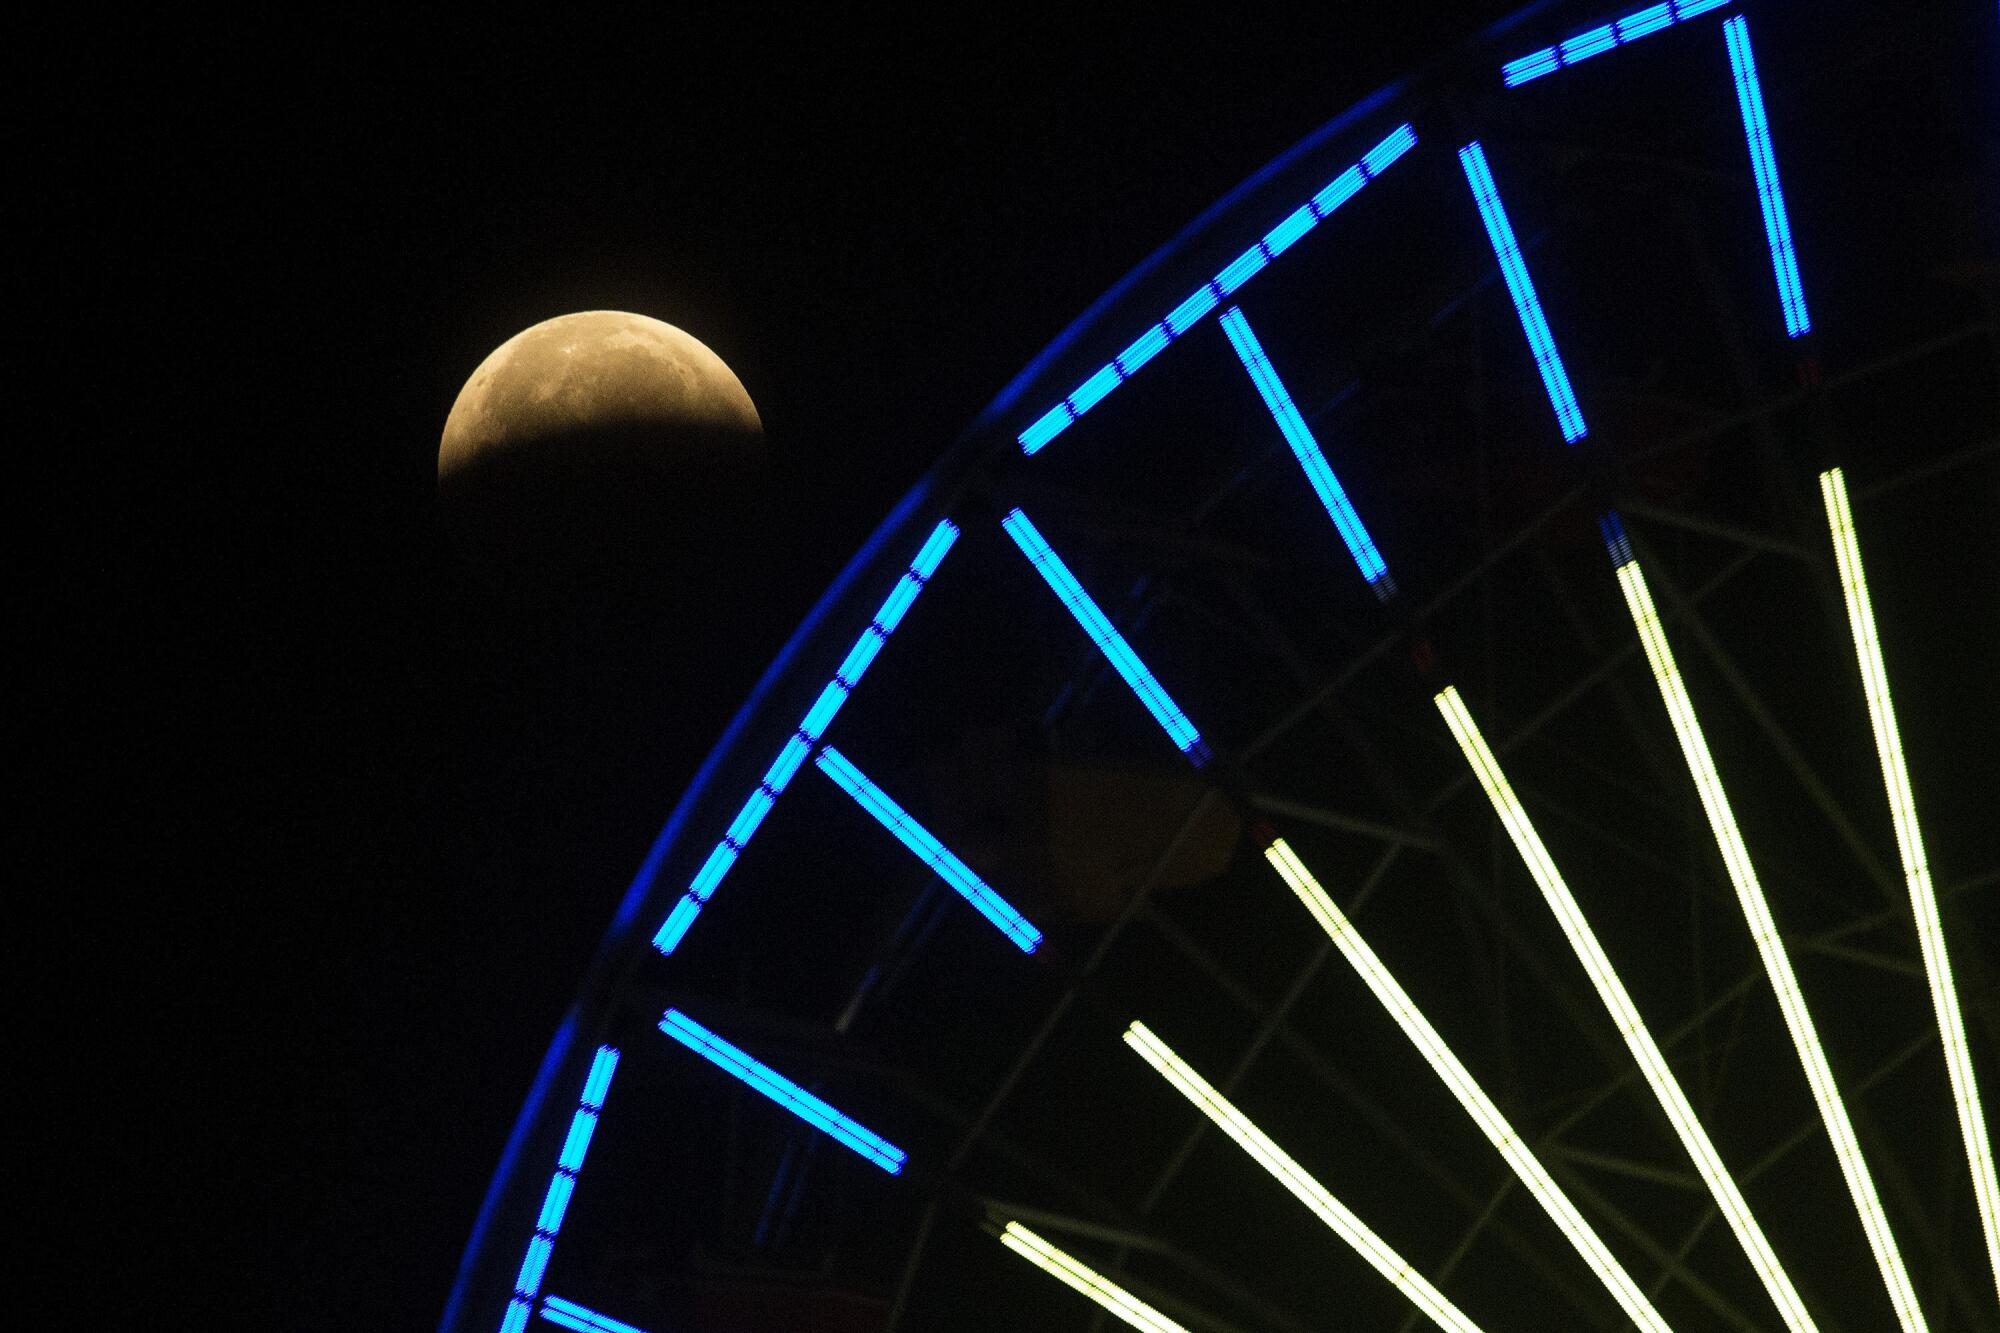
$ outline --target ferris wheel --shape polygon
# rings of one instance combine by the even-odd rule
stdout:
[[[1976,720],[2000,599],[1978,548],[2000,498],[2000,270],[1948,225],[1977,119],[1936,72],[1940,54],[2000,42],[1992,10],[1668,0],[1611,13],[1590,2],[1535,6],[1313,132],[1183,229],[1036,356],[857,552],[748,699],[640,866],[528,1096],[465,1255],[444,1333],[722,1329],[1526,1327],[2000,1328],[2000,1198],[1984,1101],[1995,1081],[2000,854],[1989,795],[1954,788],[1995,745]]]

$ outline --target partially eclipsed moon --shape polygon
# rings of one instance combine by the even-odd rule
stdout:
[[[444,427],[438,461],[440,489],[523,491],[508,498],[521,503],[537,491],[637,486],[667,499],[697,500],[714,487],[728,487],[760,469],[764,458],[761,420],[746,390],[728,366],[702,342],[672,325],[641,315],[611,310],[568,314],[536,324],[507,340],[481,363],[459,393]]]

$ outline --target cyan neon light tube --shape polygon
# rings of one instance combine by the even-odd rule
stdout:
[[[956,856],[832,746],[827,746],[817,755],[816,765],[951,887],[1023,952],[1034,953],[1043,935]]]
[[[889,637],[896,629],[959,535],[959,529],[948,519],[938,523],[801,722],[742,807],[653,938],[654,947],[664,955],[671,955],[740,854]]]
[[[770,1068],[676,1009],[667,1009],[659,1025],[660,1030],[809,1124],[818,1128],[890,1174],[900,1174],[907,1159],[905,1153],[792,1081]]]
[[[1394,584],[1388,577],[1386,564],[1286,388],[1238,306],[1221,315],[1219,322],[1365,580],[1384,598],[1393,594]]]
[[[1788,336],[1796,338],[1810,331],[1810,320],[1800,281],[1795,252],[1746,18],[1739,14],[1724,21],[1723,30],[1771,256],[1781,306]]]
[[[1000,523],[1130,688],[1182,752],[1198,766],[1206,763],[1210,755],[1197,730],[1049,545],[1020,508],[1014,508]]]
[[[1811,1333],[1816,1327],[1666,1061],[1455,687],[1448,687],[1434,698],[1457,742],[1648,1083],[1791,1333]]]
[[[1767,976],[1772,985],[1818,1109],[1903,1332],[1918,1333],[1927,1326],[1790,960],[1742,837],[1638,561],[1628,555],[1615,571],[1723,860]]]
[[[552,1295],[544,1298],[540,1314],[543,1320],[580,1333],[644,1333],[644,1331],[630,1324],[590,1310],[574,1302]]]
[[[1478,1327],[1402,1257],[1140,1021],[1127,1028],[1122,1040],[1323,1222],[1433,1322],[1450,1333],[1479,1333]]]
[[[1635,1324],[1654,1333],[1667,1333],[1668,1325],[1461,1062],[1287,844],[1281,837],[1266,847],[1265,856],[1422,1055]]]
[[[1547,394],[1566,442],[1574,443],[1587,435],[1587,428],[1512,227],[1494,182],[1481,144],[1475,140],[1460,149],[1458,155]]]
[[[618,1060],[619,1050],[605,1044],[596,1050],[537,1219],[535,1229],[515,1280],[515,1288],[500,1326],[501,1333],[522,1333],[531,1317],[545,1272],[564,1219]]]
[[[1184,1326],[1164,1315],[1120,1286],[1016,1221],[1008,1221],[999,1238],[1003,1245],[1088,1298],[1125,1324],[1144,1333],[1189,1333]]]
[[[1507,62],[1502,67],[1503,80],[1508,87],[1516,87],[1672,26],[1677,23],[1722,7],[1732,0],[1661,0],[1611,22],[1583,31],[1562,42]]]
[[[1362,158],[1277,223],[1263,237],[1136,338],[1125,350],[1082,382],[1072,393],[1049,409],[1018,434],[1017,440],[1025,455],[1034,455],[1247,281],[1411,149],[1417,141],[1413,127],[1403,123],[1364,154]]]
[[[1854,523],[1841,468],[1822,473],[1819,479],[1887,796],[1929,985],[1996,1290],[2000,1290],[2000,1186],[1945,941],[1940,913],[1930,874]]]

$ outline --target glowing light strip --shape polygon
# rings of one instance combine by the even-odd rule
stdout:
[[[1480,1333],[1475,1325],[1405,1260],[1141,1022],[1134,1022],[1127,1029],[1122,1039],[1215,1124],[1439,1327],[1458,1333]]]
[[[1364,578],[1385,599],[1395,591],[1383,559],[1286,388],[1276,372],[1239,307],[1232,307],[1219,318],[1221,325]]]
[[[1619,978],[1455,687],[1449,686],[1434,699],[1472,769],[1664,1111],[1791,1332],[1808,1333],[1816,1327]]]
[[[1122,1322],[1145,1333],[1188,1333],[1185,1326],[1171,1319],[1077,1259],[1015,1221],[1008,1221],[999,1238],[1002,1244],[1088,1298]]]
[[[834,717],[959,536],[959,529],[948,519],[938,523],[790,738],[784,746],[653,938],[654,947],[663,955],[671,955]]]
[[[583,1333],[645,1333],[639,1328],[590,1310],[564,1298],[551,1295],[544,1298],[540,1317],[548,1322]]]
[[[1780,299],[1788,336],[1797,338],[1810,331],[1810,320],[1799,276],[1797,261],[1747,25],[1747,18],[1738,14],[1725,21],[1723,29]]]
[[[1034,953],[1043,935],[984,881],[833,747],[827,746],[816,757],[817,766],[936,873],[1023,952]]]
[[[1663,0],[1558,43],[1505,63],[1501,69],[1507,87],[1516,87],[1704,13],[1718,9],[1732,0]]]
[[[674,1008],[667,1009],[658,1027],[664,1032],[796,1116],[824,1132],[892,1175],[900,1173],[908,1157],[904,1152],[798,1085]]]
[[[555,1241],[563,1222],[619,1057],[618,1049],[604,1044],[595,1053],[552,1176],[500,1327],[502,1333],[522,1333],[530,1318]]]
[[[1265,849],[1266,857],[1449,1089],[1637,1326],[1662,1333],[1669,1327],[1521,1138],[1285,841],[1280,837]]]
[[[1015,507],[1000,523],[1171,739],[1199,767],[1211,757],[1201,735],[1051,548],[1021,509]]]
[[[1553,409],[1566,442],[1573,444],[1587,434],[1587,427],[1554,340],[1544,317],[1543,309],[1480,143],[1476,140],[1459,149],[1458,155]]]
[[[1260,239],[1133,341],[1125,350],[1082,382],[1077,389],[1020,432],[1017,439],[1023,452],[1031,457],[1257,273],[1411,149],[1418,142],[1412,127],[1404,123],[1369,150],[1362,158],[1276,224]]]
[[[1715,838],[1767,975],[1771,983],[1897,1316],[1905,1333],[1914,1333],[1927,1327],[1795,974],[1745,845],[1637,559],[1628,558],[1617,566],[1617,577]]]
[[[1939,1029],[1996,1289],[2000,1289],[2000,1190],[1987,1129],[1909,779],[1865,573],[1841,468],[1822,472],[1819,479],[1888,800]]]

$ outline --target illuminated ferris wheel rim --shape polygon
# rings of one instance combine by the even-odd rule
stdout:
[[[1384,575],[1378,555],[1244,317],[1230,302],[1236,291],[1416,147],[1422,114],[1409,84],[1395,84],[1365,99],[1260,169],[1117,283],[1023,369],[880,525],[786,642],[690,783],[636,876],[586,977],[581,1000],[550,1047],[481,1215],[446,1325],[454,1328],[455,1309],[502,1192],[536,1123],[570,1097],[570,1074],[590,1066],[573,1124],[600,1109],[609,1077],[604,1049],[590,1054],[590,1031],[635,969],[657,954],[670,955],[793,776],[815,762],[977,908],[987,887],[825,740],[834,715],[949,551],[959,531],[950,518],[968,494],[990,494],[1012,468],[1035,467],[1034,457],[1207,316],[1214,314],[1297,457],[1364,578],[1374,587]],[[1477,139],[1458,153],[1563,434],[1572,444],[1587,432],[1577,406]],[[1184,753],[1201,764],[1206,745],[1026,516],[1015,507],[1002,524]],[[670,1010],[661,1030],[891,1171],[902,1170],[902,1152],[684,1014]],[[1802,335],[1809,324],[1784,219],[1766,127],[1760,148],[1757,127],[1764,117],[1752,65],[1747,95],[1741,70],[1750,58],[1747,34],[1728,38],[1787,332]],[[1534,52],[1516,53],[1502,66],[1509,86],[1531,81],[1655,32],[1732,6],[1729,0],[1668,0]],[[1673,698],[1675,671],[1636,561],[1613,512],[1604,535],[1648,654],[1721,838],[1727,822],[1726,796],[1719,816],[1700,771],[1706,748],[1678,720],[1692,708]],[[1022,1227],[999,1237],[1007,1246],[1101,1303],[1129,1303],[1120,1317],[1140,1327],[1179,1327],[1107,1279]],[[1603,1271],[1616,1266],[1571,1207],[1552,1201],[1552,1215],[1571,1216],[1585,1237],[1577,1241],[1637,1324],[1663,1328],[1631,1281]],[[1873,711],[1888,694],[1868,660],[1862,613],[1867,599],[1857,553],[1836,545]],[[1501,816],[1532,865],[1532,827],[1523,836],[1489,752],[1473,765]],[[572,1327],[611,1331],[618,1322],[565,1301],[543,1306],[542,1318],[561,1325],[566,1310]],[[1438,699],[1469,757],[1482,746],[1460,700],[1447,689]],[[1824,485],[1835,542],[1854,529],[1838,473]],[[1204,284],[1182,292],[1188,260],[1220,250],[1232,252]],[[1505,541],[1511,548],[1586,492],[1579,482]],[[1311,907],[1311,876],[1287,849],[1273,863]],[[1434,1291],[1410,1297],[1445,1327],[1470,1326]],[[1555,6],[1545,2],[1489,29],[1484,49]],[[1470,576],[1438,592],[1414,613],[1420,620],[1472,586]],[[1697,429],[1653,447],[1665,453],[1727,428],[1729,423]],[[1779,1281],[1772,1293],[1793,1329],[1811,1327],[1809,1318],[1783,1298]],[[582,1162],[574,1131],[560,1154],[573,1183]],[[1892,1296],[1908,1330],[1922,1324],[1890,1277]],[[1230,225],[1253,217],[1262,229],[1248,249]],[[1878,1234],[1887,1224],[1868,1223],[1886,1274],[1894,1274]],[[1377,656],[1407,632],[1396,626],[1375,639]],[[1010,907],[1002,899],[987,915],[1004,932]],[[1474,1089],[1467,1106],[1477,1120],[1492,1109]],[[774,761],[759,732],[786,736]],[[1379,1266],[1393,1282],[1400,1262],[1391,1253]],[[1496,1145],[1517,1138],[1501,1121],[1493,1130]],[[1888,743],[1882,743],[1886,778],[1896,802]],[[755,780],[747,805],[739,791],[745,777]],[[1177,1058],[1159,1045],[1162,1073]],[[774,732],[770,720],[784,714],[789,731]],[[664,872],[693,874],[685,889]],[[1015,943],[1032,950],[1029,934],[1015,930]],[[1323,917],[1328,933],[1338,941],[1342,928]],[[1384,602],[1397,595],[1390,584],[1377,589]],[[853,644],[830,672],[839,645]],[[1366,1239],[1347,1238],[1365,1253]],[[1771,223],[1774,194],[1780,222]]]

